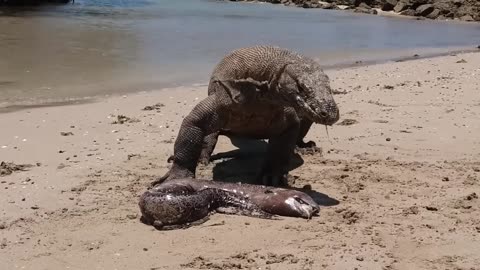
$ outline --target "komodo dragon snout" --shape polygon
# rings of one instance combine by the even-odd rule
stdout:
[[[285,74],[289,77],[280,79],[280,87],[288,91],[285,91],[288,96],[287,98],[294,104],[298,112],[316,123],[326,125],[332,125],[339,120],[339,110],[333,96],[329,83],[329,79],[327,75],[317,68],[313,70],[308,67],[305,67],[292,65],[287,68]]]

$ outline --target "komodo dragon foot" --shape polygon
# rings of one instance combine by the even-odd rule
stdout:
[[[257,177],[257,183],[259,183],[266,186],[280,187],[284,187],[288,186],[288,174],[275,175],[263,174],[259,174]]]
[[[288,186],[288,172],[287,172],[281,169],[283,168],[272,166],[271,164],[265,163],[256,178],[256,182],[263,185],[268,186],[280,187],[283,186]]]
[[[178,164],[173,164],[166,174],[160,177],[156,177],[150,184],[150,188],[152,188],[167,181],[175,179],[184,178],[195,178],[195,173],[187,169],[181,168],[183,167],[176,165]]]
[[[302,155],[312,155],[318,153],[322,154],[322,150],[321,148],[316,146],[315,142],[312,141],[306,142],[306,143],[302,141],[296,143],[295,152]]]
[[[205,156],[201,155],[199,159],[199,164],[201,164],[205,166],[209,164],[211,161],[211,156]],[[174,155],[172,155],[167,159],[167,163],[172,163],[174,160]]]

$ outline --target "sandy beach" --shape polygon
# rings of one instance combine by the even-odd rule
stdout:
[[[323,153],[299,156],[292,172],[295,188],[310,184],[322,202],[320,215],[310,220],[291,218],[270,221],[246,217],[215,214],[204,224],[184,230],[158,231],[139,222],[138,198],[153,177],[163,175],[168,169],[167,157],[173,152],[173,145],[181,120],[207,92],[206,85],[161,90],[108,98],[93,103],[28,109],[0,114],[0,162],[13,162],[17,167],[4,163],[0,169],[0,269],[307,269],[480,269],[480,92],[480,53],[468,53],[440,57],[327,71],[340,108],[341,120],[326,132],[323,126],[315,125],[307,136],[323,149]],[[262,159],[262,151],[251,151],[247,158],[218,160],[197,170],[198,178],[216,178],[228,181],[251,179]],[[227,138],[221,137],[214,153],[224,153],[236,149]]]

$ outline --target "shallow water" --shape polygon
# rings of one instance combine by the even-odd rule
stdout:
[[[0,10],[0,106],[62,101],[85,97],[155,89],[170,86],[205,83],[214,65],[226,53],[235,48],[257,44],[273,44],[294,49],[317,58],[326,66],[362,59],[385,59],[409,55],[416,52],[442,52],[457,47],[472,47],[480,42],[480,25],[421,21],[354,14],[340,11],[312,10],[284,7],[279,5],[193,0],[174,1],[170,0],[143,1],[139,0],[76,0],[74,5],[46,6],[12,11],[7,9]]]

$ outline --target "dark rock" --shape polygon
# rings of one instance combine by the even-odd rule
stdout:
[[[442,14],[446,14],[450,12],[450,11],[454,9],[454,7],[452,4],[451,0],[444,0],[442,1],[435,1],[433,4],[435,8],[440,10]]]
[[[426,16],[427,18],[432,19],[436,19],[440,14],[441,13],[439,9],[434,9],[431,13]]]
[[[371,7],[367,4],[363,2],[361,3],[360,3],[358,7],[367,9],[371,9],[373,7]]]
[[[412,9],[416,9],[418,7],[422,5],[427,4],[431,1],[427,0],[410,0],[408,1],[411,5]]]
[[[408,8],[408,7],[407,3],[406,3],[402,1],[401,1],[397,3],[394,8],[393,7],[394,12],[399,13],[403,11]]]
[[[403,11],[399,14],[406,16],[415,16],[415,10],[409,9]]]
[[[358,7],[354,9],[355,14],[356,13],[373,14],[377,14],[377,11],[372,9],[362,8],[363,7]]]
[[[384,11],[388,11],[393,10],[396,5],[397,5],[398,1],[396,0],[385,0],[385,2],[382,7],[383,12]]]
[[[325,2],[320,2],[319,4],[319,8],[326,9],[333,9],[337,6],[336,5],[331,3]]]
[[[352,11],[356,13],[361,13],[370,14],[370,10],[372,9],[368,9],[360,7],[357,7]]]
[[[314,8],[319,6],[314,3],[310,2],[306,2],[304,3],[303,3],[302,7],[305,8]]]
[[[432,4],[425,4],[416,8],[415,13],[416,16],[426,16],[433,12],[434,10],[434,8]]]
[[[357,0],[358,4],[358,5],[363,2],[364,3],[372,7],[378,6],[385,0],[379,1],[381,0]]]
[[[453,19],[455,15],[453,12],[450,11],[446,13],[443,15],[447,18]]]

